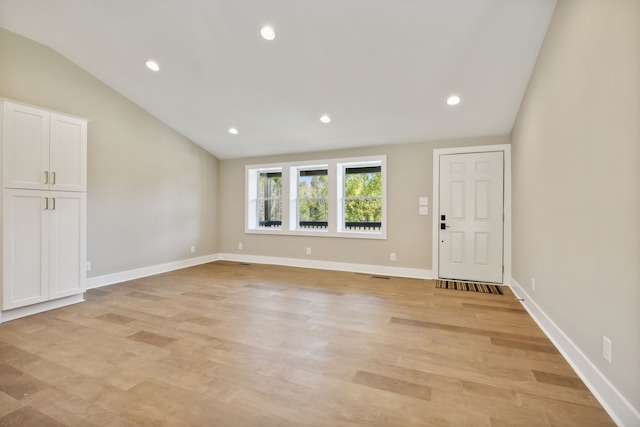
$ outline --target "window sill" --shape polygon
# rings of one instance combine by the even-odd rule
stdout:
[[[352,231],[339,231],[339,232],[324,230],[294,230],[272,229],[259,229],[245,229],[245,234],[259,234],[270,235],[293,236],[307,236],[339,238],[363,239],[382,240],[386,240],[386,233],[382,232]]]

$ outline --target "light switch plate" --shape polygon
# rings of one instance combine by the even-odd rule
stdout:
[[[419,200],[419,205],[422,206],[428,206],[428,197],[420,197]]]
[[[419,209],[419,214],[422,215],[428,215],[428,206],[420,206]]]

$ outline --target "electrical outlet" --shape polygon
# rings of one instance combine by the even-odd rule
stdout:
[[[396,253],[390,253],[390,260],[392,261],[396,261]]]
[[[91,271],[91,262],[89,261],[87,261],[85,265],[85,271]]]
[[[531,288],[533,292],[534,290],[534,293],[536,289],[535,280],[533,277],[531,280]]]
[[[312,248],[308,247],[306,249],[306,254],[309,255],[311,254],[311,249]]]
[[[243,250],[243,243],[238,243],[238,250]]]
[[[610,339],[605,336],[603,336],[602,348],[603,354],[604,359],[608,361],[611,365],[612,361],[612,343]]]
[[[190,252],[192,253],[192,254],[196,252],[196,246],[191,246]]]

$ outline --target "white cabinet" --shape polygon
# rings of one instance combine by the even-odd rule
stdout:
[[[3,187],[8,188],[36,189],[86,192],[86,169],[87,125],[86,120],[81,119],[9,102],[4,102],[3,149]]]
[[[0,322],[9,319],[80,301],[86,285],[86,172],[87,126],[85,120],[20,104],[0,100],[2,108],[2,167],[2,298]]]

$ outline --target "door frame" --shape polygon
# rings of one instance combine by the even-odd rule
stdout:
[[[502,152],[504,157],[504,191],[503,212],[504,216],[503,229],[503,263],[504,267],[503,280],[502,285],[510,285],[511,281],[511,226],[512,222],[511,215],[511,144],[464,147],[433,149],[433,180],[432,213],[433,220],[432,229],[432,279],[439,279],[439,228],[440,164],[440,156],[452,154],[466,154],[492,152]]]

